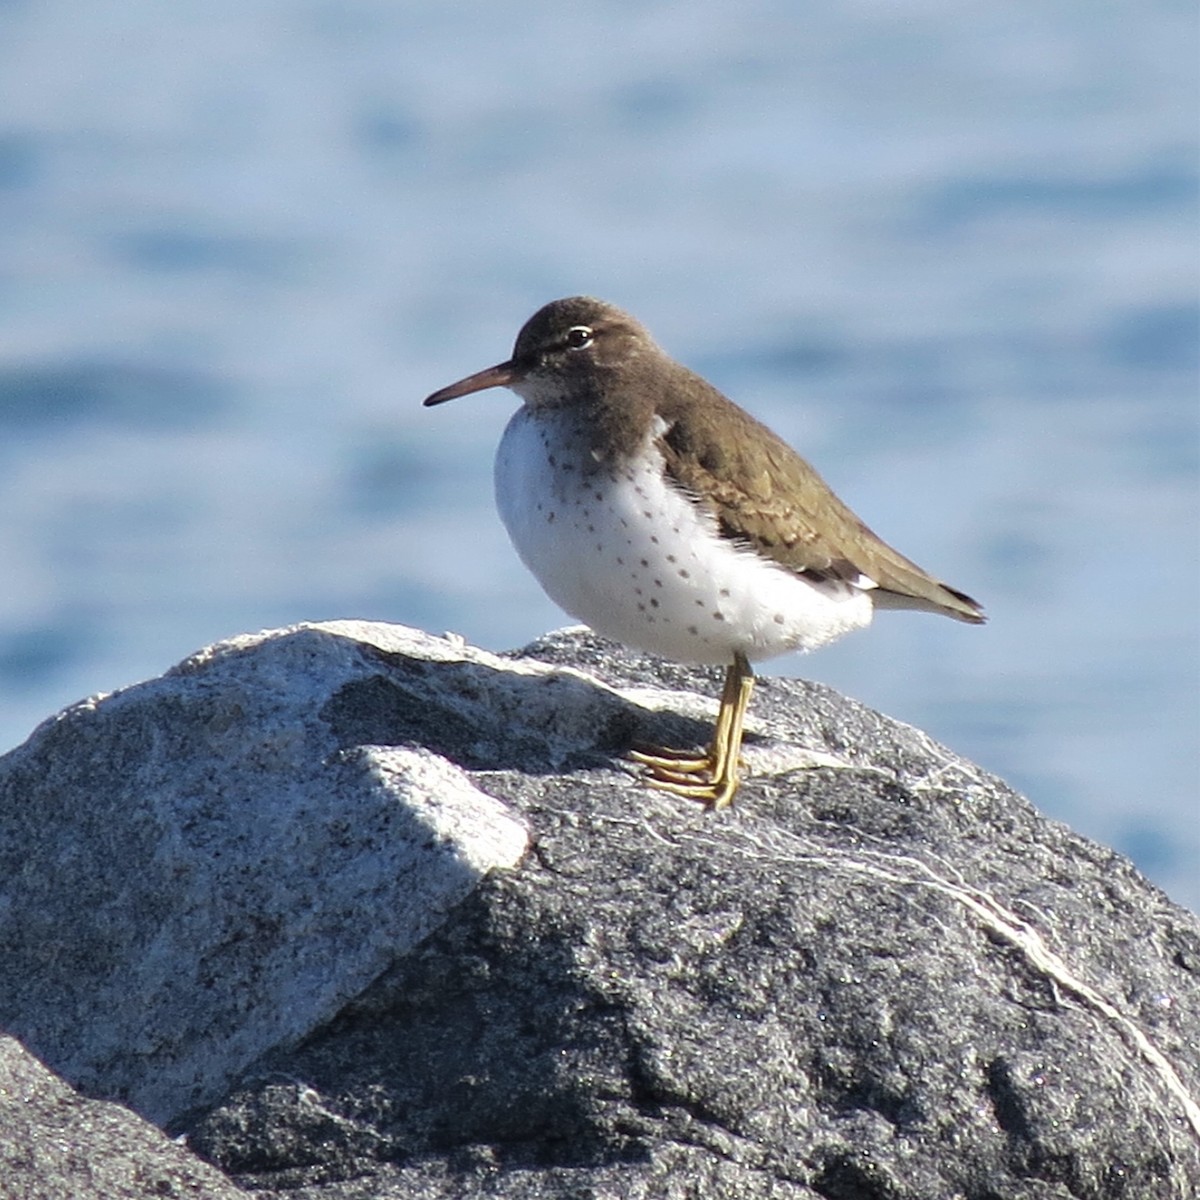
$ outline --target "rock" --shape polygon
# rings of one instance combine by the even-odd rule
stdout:
[[[395,627],[336,622],[211,647],[163,679],[69,711],[0,763],[2,951],[21,950],[21,982],[0,981],[0,1021],[58,1052],[51,1065],[97,1094],[134,1096],[238,1182],[279,1198],[622,1197],[1184,1199],[1200,1188],[1200,922],[1149,885],[1124,859],[1043,818],[1004,784],[920,734],[811,683],[763,679],[752,707],[746,753],[750,776],[732,811],[718,814],[643,788],[619,756],[634,739],[680,744],[706,740],[720,674],[644,659],[572,630],[506,658]],[[390,870],[444,877],[413,849],[418,827],[444,794],[453,815],[431,841],[482,846],[449,885],[421,892],[430,914],[388,923],[408,889],[377,866],[401,840]],[[230,1090],[204,1111],[184,1111],[225,1082]],[[135,1000],[157,980],[139,1023]],[[217,1039],[200,1023],[207,1011],[221,1024]]]
[[[0,1026],[87,1094],[123,1101],[159,1125],[217,1097],[243,1068],[272,1047],[298,1039],[329,1018],[438,924],[491,867],[514,865],[526,848],[526,831],[512,812],[477,789],[462,770],[420,747],[339,742],[334,725],[351,707],[338,694],[370,696],[384,653],[402,654],[404,638],[364,647],[345,634],[308,627],[278,636],[240,638],[205,650],[158,679],[68,708],[0,762]],[[417,634],[413,645],[446,646]]]
[[[143,1200],[150,1197],[173,1197],[179,1200],[235,1200],[249,1195],[147,1122],[120,1105],[81,1098],[11,1038],[0,1036],[0,1196],[7,1200]]]

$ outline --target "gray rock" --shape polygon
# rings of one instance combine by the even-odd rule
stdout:
[[[307,627],[282,635],[236,639],[201,652],[162,678],[66,709],[0,762],[0,1025],[74,1085],[93,1095],[122,1101],[158,1124],[219,1096],[235,1075],[263,1053],[318,1026],[432,930],[491,867],[515,864],[526,847],[526,831],[508,809],[477,790],[461,769],[417,746],[340,744],[322,708],[340,711],[334,694],[357,683],[368,697],[383,653],[403,654],[404,634],[364,647],[346,634]]]
[[[164,1197],[195,1200],[244,1200],[248,1194],[147,1122],[120,1105],[81,1098],[11,1038],[0,1036],[0,1199],[5,1200],[146,1200]]]
[[[506,658],[392,627],[336,623],[216,646],[169,676],[44,726],[3,775],[1,819],[36,788],[42,829],[34,901],[4,881],[3,947],[31,945],[43,909],[75,922],[50,950],[71,960],[37,996],[62,1049],[70,1023],[91,1090],[137,1076],[146,1096],[198,1094],[180,1083],[176,1042],[216,1052],[196,1023],[197,991],[217,990],[225,1038],[237,1035],[242,1011],[258,1033],[205,1075],[204,1091],[241,1073],[221,1102],[176,1122],[195,1150],[262,1194],[303,1198],[688,1197],[1029,1200],[1193,1198],[1200,1184],[1200,923],[1148,884],[1124,859],[1043,818],[1002,783],[923,736],[812,683],[764,679],[752,707],[746,755],[750,776],[733,811],[720,814],[644,789],[619,757],[632,741],[705,741],[719,683],[716,673],[649,661],[573,630]],[[386,761],[463,797],[456,824],[474,807],[507,853],[477,856],[458,904],[440,892],[422,942],[388,925],[385,901],[340,911],[339,938],[373,947],[376,978],[328,935],[290,961],[282,949],[308,936],[312,905],[337,878],[371,870],[407,822],[404,787],[387,778],[389,826],[363,800]],[[165,951],[138,929],[179,927],[194,905],[192,876],[161,872],[163,845],[207,848],[215,828],[222,856],[249,842],[259,855],[221,884],[272,897],[270,913],[291,931],[277,940],[272,988],[292,1008],[308,995],[314,954],[325,954],[322,999],[299,1018],[268,1029],[252,961],[236,939],[263,937],[248,900],[209,922],[226,954],[219,970],[197,975],[196,938],[169,943],[178,985],[122,1024],[109,1011],[111,988]],[[104,921],[92,912],[128,876],[156,879],[154,920]],[[161,764],[156,805],[121,781],[142,772],[147,755]],[[357,799],[315,797],[345,772],[358,777]],[[84,888],[85,918],[56,892],[55,879]],[[532,831],[533,850],[513,869],[480,873],[519,854],[522,827]],[[106,728],[86,729],[112,703],[129,705]],[[96,967],[106,953],[121,964],[106,977]],[[431,807],[442,788],[411,788]],[[68,738],[54,732],[74,720],[84,731]],[[303,870],[290,840],[306,837]]]

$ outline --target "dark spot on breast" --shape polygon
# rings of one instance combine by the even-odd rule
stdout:
[[[784,615],[780,613],[776,613],[773,618],[774,622],[779,625],[783,625],[785,621]]]
[[[640,565],[645,568],[648,568],[649,564],[648,559],[642,558],[640,561]]]
[[[668,563],[675,563],[677,560],[677,556],[670,554],[666,556]]]
[[[712,614],[713,618],[718,621],[725,621],[725,616],[722,612],[718,611],[714,611]]]
[[[659,608],[659,600],[655,598],[651,598],[649,602],[652,608]]]
[[[680,569],[678,572],[678,576],[685,579],[690,578],[690,572],[685,569]]]
[[[687,631],[694,636],[699,636],[699,630],[696,625],[690,625],[687,627]]]
[[[727,588],[722,588],[719,592],[719,596],[723,598],[730,598],[730,590]]]

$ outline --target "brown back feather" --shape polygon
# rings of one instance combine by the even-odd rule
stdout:
[[[810,578],[855,581],[863,574],[879,585],[874,599],[883,607],[908,607],[938,612],[972,624],[985,621],[981,606],[966,594],[942,584],[878,537],[836,496],[816,471],[786,443],[698,376],[672,361],[670,367],[688,378],[665,381],[656,389],[659,413],[669,425],[658,442],[669,474],[676,484],[711,507],[723,535],[743,541],[782,566]],[[672,404],[672,395],[687,394],[687,404]]]

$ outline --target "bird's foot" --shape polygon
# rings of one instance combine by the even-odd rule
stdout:
[[[688,750],[677,750],[664,747],[647,746],[643,748],[636,747],[627,753],[630,759],[647,768],[651,773],[664,772],[674,775],[684,775],[707,772],[711,774],[714,763],[711,751],[699,752]]]
[[[644,768],[643,778],[647,786],[671,794],[698,801],[713,809],[721,809],[729,806],[738,787],[738,775],[736,762],[731,765],[718,762],[711,751],[702,754],[657,747],[653,751],[637,749],[630,751],[629,758]]]
[[[659,747],[632,750],[629,757],[644,768],[644,778],[649,787],[683,797],[698,800],[713,809],[721,809],[729,806],[737,789],[744,715],[750,698],[754,677],[746,657],[739,651],[727,670],[712,741],[707,752],[682,751]]]

